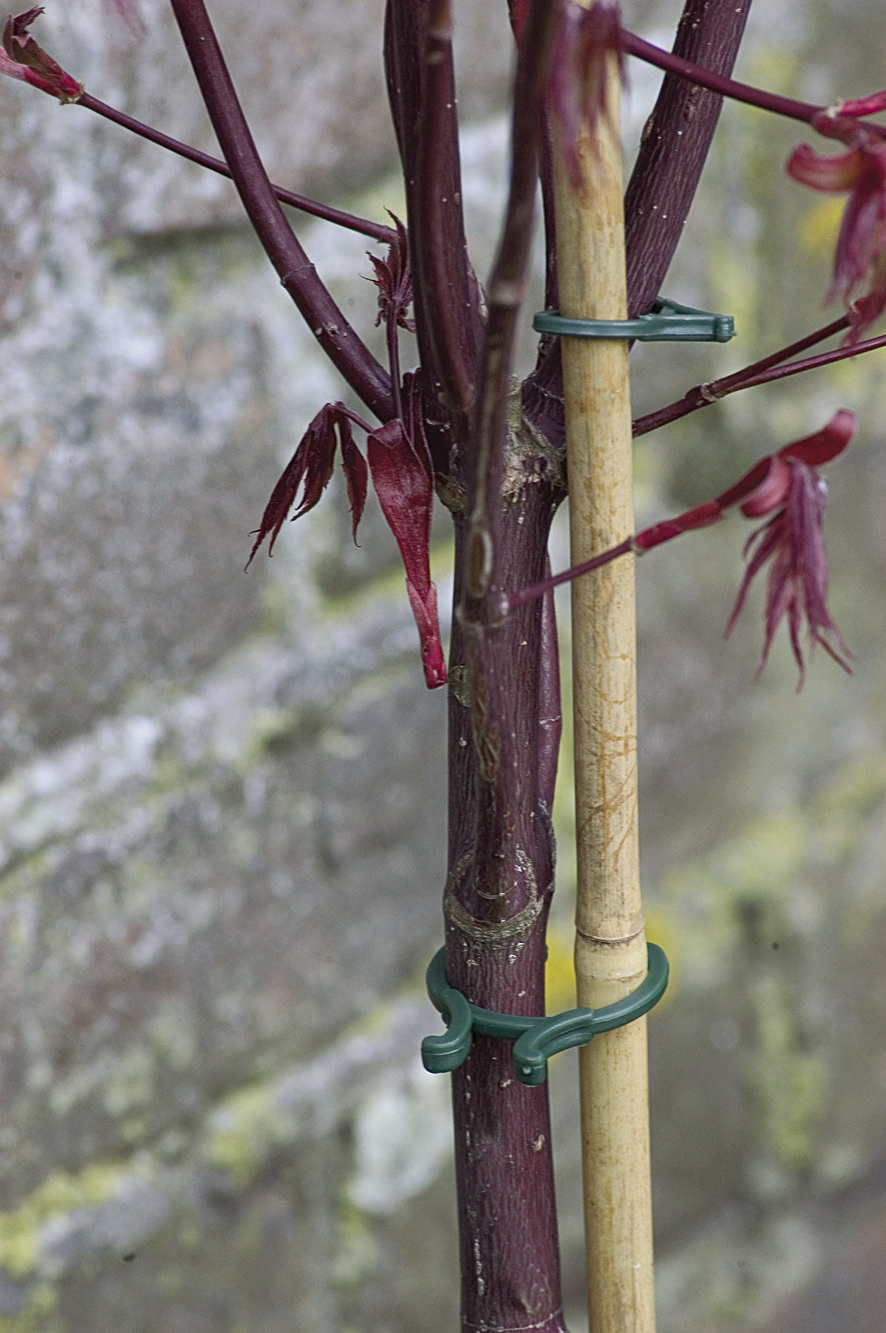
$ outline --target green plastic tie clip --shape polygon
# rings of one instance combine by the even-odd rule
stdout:
[[[648,973],[640,986],[626,997],[598,1009],[576,1008],[551,1017],[529,1017],[497,1013],[473,1005],[447,982],[445,948],[439,949],[428,967],[426,976],[428,995],[448,1026],[446,1033],[427,1037],[421,1043],[422,1064],[430,1073],[448,1073],[458,1068],[468,1056],[474,1033],[514,1040],[513,1062],[516,1079],[528,1086],[537,1086],[545,1082],[547,1060],[553,1055],[567,1049],[587,1044],[595,1034],[624,1026],[649,1011],[663,995],[668,983],[669,965],[664,950],[652,943],[647,943]]]
[[[537,332],[571,337],[605,339],[624,339],[642,341],[708,341],[726,343],[735,335],[734,317],[710,313],[681,305],[667,298],[658,298],[649,313],[629,320],[601,320],[570,318],[560,315],[558,311],[547,310],[536,313],[532,325]]]

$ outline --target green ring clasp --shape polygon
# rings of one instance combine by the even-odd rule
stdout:
[[[422,1064],[431,1073],[452,1072],[468,1057],[474,1033],[514,1040],[513,1062],[516,1079],[528,1086],[538,1086],[545,1081],[547,1060],[558,1052],[586,1044],[597,1034],[623,1026],[648,1012],[663,995],[668,983],[669,964],[663,949],[652,943],[647,943],[648,973],[637,989],[621,999],[598,1009],[576,1008],[551,1017],[530,1017],[504,1014],[486,1010],[472,1004],[446,981],[446,948],[439,949],[428,967],[426,977],[428,995],[448,1025],[445,1034],[426,1037],[421,1044]]]
[[[735,333],[733,316],[715,314],[681,305],[667,298],[658,298],[649,313],[633,319],[623,320],[601,320],[570,318],[560,315],[558,311],[547,310],[537,313],[533,320],[533,327],[537,332],[571,337],[605,339],[625,339],[641,341],[711,341],[721,343],[729,342]]]

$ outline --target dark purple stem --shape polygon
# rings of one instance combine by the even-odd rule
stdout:
[[[679,241],[706,161],[722,107],[722,98],[671,73],[663,82],[654,110],[647,124],[625,198],[628,305],[631,318],[647,312],[658,295]],[[673,59],[682,67],[703,68],[720,79],[731,73],[741,42],[752,0],[687,0],[675,38]]]
[[[76,104],[85,108],[143,138],[194,163],[231,180],[232,172],[225,162],[159,131],[84,92]],[[278,200],[305,213],[366,236],[383,244],[391,244],[397,240],[395,229],[312,200],[272,183],[271,187]]]
[[[717,393],[721,397],[738,389],[756,387],[811,370],[817,369],[886,346],[886,335],[880,335],[873,338],[846,345],[787,365],[779,366],[750,376],[741,383],[729,386],[721,391],[719,382],[715,381],[708,386],[712,392]]]
[[[705,88],[720,95],[781,115],[810,124],[824,107],[799,101],[736,81],[700,65],[676,52],[668,53],[626,30],[621,30],[622,50],[680,78]]]
[[[453,467],[453,446],[465,448],[470,433],[463,405],[471,397],[482,324],[479,288],[467,259],[462,210],[455,93],[450,41],[446,33],[448,6],[432,0],[386,0],[384,55],[389,99],[403,167],[413,287],[413,305],[421,367],[426,430],[436,472],[449,477]],[[432,54],[437,64],[428,64]]]
[[[464,1276],[460,1327],[468,1333],[566,1333],[560,1292],[557,1226],[550,1163],[551,1126],[546,1086],[528,1088],[514,1078],[511,1041],[477,1036],[468,1061],[452,1075],[458,1193],[460,1262]],[[493,948],[481,941],[464,941],[453,931],[446,938],[450,975],[472,1000],[497,1010],[532,1015],[543,1012],[544,933],[546,910],[529,936],[516,935]]]
[[[553,887],[553,842],[549,817],[559,716],[548,618],[542,608],[524,607],[497,626],[485,626],[482,646],[472,628],[455,619],[452,640],[453,680],[458,669],[466,679],[467,691],[450,694],[450,872],[444,900],[448,980],[475,1004],[502,1012],[536,1015],[544,1013],[545,926]],[[461,1312],[463,1333],[479,1330],[566,1332],[561,1307],[558,1245],[547,1087],[526,1088],[513,1077],[511,1042],[486,1038],[476,1040],[466,1063],[452,1077],[462,1283]],[[502,577],[513,587],[532,569],[536,579],[544,574],[547,533],[557,498],[546,485],[525,484],[504,511],[501,528]],[[457,521],[456,566],[459,598],[463,562],[465,520]]]
[[[435,312],[429,329],[444,390],[457,430],[468,425],[473,402],[481,326],[477,286],[471,281],[461,202],[461,181],[452,48],[452,21],[450,0],[431,0],[425,55],[426,67],[422,113],[423,128],[417,156],[417,193],[420,204],[416,217],[417,270],[427,308]]]
[[[626,30],[622,30],[622,47],[625,52],[690,82],[697,84],[721,95],[757,108],[810,124],[828,110],[825,106],[806,103],[723,77],[699,67],[693,62],[665,52]],[[886,137],[886,127],[866,122],[867,128],[880,137]]]
[[[202,0],[170,0],[216,135],[253,228],[285,287],[331,361],[368,408],[384,422],[394,415],[390,378],[352,328],[331,297],[289,225],[263,167]]]
[[[465,591],[468,599],[479,604],[493,588],[496,553],[496,528],[500,519],[511,367],[517,320],[527,289],[527,278],[550,52],[559,16],[558,0],[537,0],[530,9],[519,52],[513,102],[511,174],[503,231],[487,288],[488,313],[474,420],[476,456],[475,471],[468,481],[471,513],[466,560]],[[494,596],[485,607],[463,605],[462,614],[469,619],[494,619],[498,612]]]
[[[553,843],[550,814],[560,724],[552,607],[528,606],[502,619],[497,587],[536,581],[545,573],[548,528],[562,493],[525,426],[508,422],[511,358],[518,311],[525,291],[548,52],[558,16],[559,0],[536,0],[521,45],[515,86],[511,183],[501,242],[488,287],[489,309],[470,438],[465,440],[470,517],[456,517],[456,605],[452,641],[452,678],[464,685],[450,700],[450,869],[444,903],[449,981],[474,1003],[489,1009],[535,1016],[544,1012],[545,927],[553,885]],[[463,1331],[564,1333],[547,1088],[526,1088],[513,1077],[511,1042],[482,1038],[452,1079],[462,1281],[461,1315]]]

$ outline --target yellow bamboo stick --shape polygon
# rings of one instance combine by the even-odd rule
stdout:
[[[594,1008],[633,991],[647,973],[646,946],[639,883],[637,825],[637,753],[634,561],[628,556],[572,583],[573,680],[578,873],[575,959],[578,1003]],[[655,1327],[651,1216],[646,1025],[644,1019],[595,1038],[579,1055],[590,1333],[652,1333]],[[572,565],[624,540],[633,529],[632,446],[627,342],[564,338],[562,347],[566,416]],[[576,192],[559,158],[556,171],[556,216],[561,314],[581,318],[625,319],[626,304],[618,75],[613,58],[608,91],[609,117],[598,117],[593,144],[587,135],[580,145],[585,185]]]

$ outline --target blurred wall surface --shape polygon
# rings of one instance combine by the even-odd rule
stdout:
[[[439,942],[445,830],[445,692],[425,692],[395,544],[371,505],[355,549],[339,477],[321,505],[243,572],[263,504],[310,418],[326,402],[345,395],[248,232],[232,187],[87,114],[5,80],[0,100],[0,1333],[451,1333],[458,1321],[447,1082],[420,1070],[418,1041],[440,1025],[422,993],[423,968]],[[876,1240],[885,1227],[886,1095],[884,644],[886,561],[881,365],[870,362],[725,403],[637,447],[640,522],[713,495],[761,455],[821,425],[839,405],[860,412],[859,438],[831,475],[832,609],[857,658],[851,679],[820,654],[801,693],[784,643],[756,684],[759,599],[728,645],[720,638],[740,576],[741,519],[640,562],[642,829],[650,927],[673,956],[673,995],[651,1026],[653,1139],[662,1331],[880,1329],[883,1304]],[[634,379],[638,412],[747,362],[819,323],[837,214],[783,179],[782,162],[800,132],[731,107],[667,290],[681,301],[735,312],[741,338],[727,349],[641,350]],[[378,218],[402,210],[381,65],[382,0],[218,3],[212,15],[273,180]],[[209,152],[216,149],[166,6],[138,0],[146,32],[130,31],[101,0],[56,3],[35,35],[96,96]],[[817,102],[882,85],[865,31],[875,8],[758,1],[739,75]],[[507,152],[504,107],[512,56],[505,7],[474,0],[456,6],[466,199],[478,272],[489,267]],[[583,1321],[574,1067],[564,1056],[553,1065],[565,1280],[575,1333]],[[298,233],[353,324],[377,340],[366,239],[302,221]],[[561,893],[551,935],[552,992],[566,1008],[570,869],[568,782],[561,796]],[[679,6],[636,4],[627,16],[664,43]],[[638,134],[656,82],[638,70],[626,103],[629,134]],[[444,607],[448,589],[445,515],[433,558]]]

